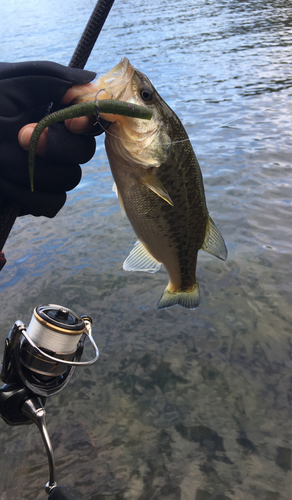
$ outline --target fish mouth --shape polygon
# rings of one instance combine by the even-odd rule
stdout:
[[[141,123],[141,119],[106,113],[100,113],[101,118],[112,125],[106,130],[107,152],[111,151],[114,154],[130,165],[144,167],[142,168],[157,167],[164,161],[166,154],[161,145],[165,143],[168,145],[169,140],[168,136],[161,128],[161,124],[154,106],[153,110],[154,114],[151,120]],[[100,76],[93,84],[95,88],[95,92],[81,96],[74,102],[81,102],[110,99],[143,105],[145,104],[140,95],[140,86],[145,85],[152,86],[147,77],[134,68],[126,57],[123,57],[117,65],[105,74]]]
[[[98,100],[107,98],[110,99],[126,101],[131,97],[132,93],[131,83],[134,73],[134,69],[127,58],[123,57],[119,63],[107,73],[101,76],[97,79],[95,83],[99,90],[97,97]]]
[[[108,155],[110,150],[129,165],[146,168],[159,166],[166,157],[161,144],[168,141],[168,135],[166,138],[162,137],[164,133],[161,129],[161,124],[155,113],[155,109],[153,109],[154,114],[151,120],[146,123],[142,123],[139,119],[101,113],[100,117],[113,122],[107,134],[107,149]],[[95,83],[99,90],[96,96],[97,100],[106,99],[111,99],[143,105],[145,104],[140,95],[140,88],[145,85],[149,87],[153,87],[147,77],[132,66],[127,58],[123,57],[119,63],[112,69],[107,74],[101,75]]]

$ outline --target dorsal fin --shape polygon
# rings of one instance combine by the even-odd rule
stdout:
[[[206,229],[205,238],[201,249],[225,261],[227,257],[227,249],[224,241],[222,236],[210,216],[208,220]]]
[[[143,271],[145,272],[154,273],[160,269],[161,263],[154,259],[143,244],[138,240],[123,264],[123,269],[126,271]]]

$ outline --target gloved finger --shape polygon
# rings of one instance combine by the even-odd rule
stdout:
[[[98,121],[95,115],[88,117],[83,117],[65,120],[65,124],[70,132],[79,134],[80,133],[84,133],[87,135],[97,136],[102,134],[110,126],[112,122],[109,122],[99,117]]]
[[[76,97],[90,93],[96,92],[96,85],[93,83],[86,83],[88,84],[80,85],[75,85],[68,89],[68,90],[65,94],[62,99],[62,104],[70,104],[72,100]]]
[[[71,132],[67,129],[63,123],[59,123],[49,127],[47,146],[44,155],[45,160],[52,163],[56,162],[58,165],[68,163],[75,163],[76,161],[81,164],[88,162],[94,154],[96,145],[94,137],[80,134],[81,135],[76,134],[73,136]]]
[[[93,116],[84,116],[76,118],[65,120],[65,125],[67,129],[71,132],[75,134],[86,133],[90,133],[93,127],[96,122],[96,118],[93,114]]]
[[[67,158],[64,163],[60,163],[58,157],[57,160],[53,153],[50,159],[38,156],[37,155],[35,165],[34,179],[35,191],[45,192],[52,191],[52,193],[59,193],[73,189],[80,181],[81,177],[81,169],[78,162],[79,156],[75,149],[75,158],[69,162],[64,151],[62,151],[62,155]],[[0,144],[0,157],[5,159],[5,166],[7,167],[0,172],[1,182],[4,180],[16,186],[21,186],[30,192],[30,186],[28,170],[27,152],[18,145],[12,148],[10,144]],[[82,161],[82,154],[80,158]],[[14,199],[13,191],[12,196]],[[74,156],[73,152],[71,156]]]
[[[33,132],[36,125],[36,123],[31,123],[33,124],[24,125],[26,126],[22,127],[18,134],[18,141],[20,145],[24,150],[28,151],[29,149],[30,142],[31,136]],[[39,155],[44,155],[47,144],[48,132],[48,128],[46,128],[39,138],[36,150],[36,154]]]
[[[53,101],[60,102],[67,90],[74,85],[81,85],[89,82],[95,77],[95,73],[75,68],[72,68],[48,61],[34,61],[36,62],[12,63],[0,63],[1,76],[0,87],[0,94],[1,98],[0,103],[1,114],[4,112],[3,116],[14,116],[24,109],[36,108],[36,107],[51,103]],[[12,109],[8,109],[7,102],[13,103]]]
[[[79,118],[69,119],[64,122],[67,129],[71,132],[75,134],[82,134],[91,132],[96,121],[96,117],[92,116],[92,117],[85,116]],[[18,134],[18,141],[20,145],[24,150],[28,151],[30,144],[31,136],[37,123],[30,123],[21,128]],[[46,149],[48,137],[48,128],[46,128],[43,133],[39,136],[36,152],[36,154],[41,156],[44,155]]]

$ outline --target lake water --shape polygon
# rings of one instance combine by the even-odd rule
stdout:
[[[176,307],[158,312],[155,306],[168,281],[165,269],[154,275],[122,272],[121,264],[134,241],[130,223],[120,214],[102,138],[97,138],[96,156],[84,167],[81,184],[68,195],[68,202],[55,219],[25,217],[17,220],[4,250],[9,261],[1,273],[0,347],[15,319],[29,323],[33,308],[38,304],[57,303],[93,317],[94,336],[100,349],[100,359],[92,368],[78,369],[67,389],[47,401],[47,421],[55,453],[58,484],[70,487],[77,500],[290,500],[291,441],[290,400],[291,267],[289,235],[291,231],[291,116],[292,8],[290,0],[255,0],[249,3],[237,0],[149,0],[116,0],[87,66],[101,75],[113,67],[124,56],[149,77],[160,94],[182,119],[201,164],[209,212],[225,238],[229,254],[226,263],[200,251],[197,270],[202,302],[195,312]],[[2,2],[0,22],[1,61],[48,59],[67,65],[94,6],[95,1],[15,0]],[[43,444],[35,426],[9,428],[0,420],[0,500],[44,500],[44,486],[49,476]]]

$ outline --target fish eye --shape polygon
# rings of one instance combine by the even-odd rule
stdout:
[[[153,97],[153,92],[151,88],[146,86],[144,88],[143,86],[141,90],[140,91],[140,95],[143,100],[143,101],[148,102],[152,101]]]

